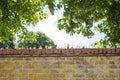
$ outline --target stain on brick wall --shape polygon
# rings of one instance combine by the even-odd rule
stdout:
[[[0,80],[120,80],[120,49],[70,49],[58,49],[60,50],[54,49],[56,50],[1,50],[0,53]]]

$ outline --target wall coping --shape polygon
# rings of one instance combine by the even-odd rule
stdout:
[[[54,57],[52,56],[60,57],[64,57],[64,56],[68,57],[77,56],[82,56],[80,57],[85,56],[120,56],[120,48],[82,48],[78,49],[38,49],[34,50],[24,49],[14,49],[0,50],[0,57],[10,57],[12,56],[15,57],[13,56],[24,57],[22,56],[27,57],[52,57],[50,56]]]

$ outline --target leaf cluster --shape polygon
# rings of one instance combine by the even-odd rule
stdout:
[[[60,9],[60,8],[64,8],[64,11],[63,16],[58,22],[58,28],[61,30],[66,30],[66,32],[71,34],[72,35],[76,33],[78,34],[83,33],[81,34],[89,38],[91,38],[94,34],[92,26],[100,32],[105,34],[106,35],[105,39],[104,39],[106,43],[110,43],[112,45],[116,45],[120,43],[119,32],[120,34],[120,0],[0,0],[0,42],[2,42],[11,36],[17,33],[18,31],[26,29],[23,26],[34,25],[39,21],[42,19],[46,18],[48,15],[50,11],[52,15],[53,13],[54,15],[54,11]],[[100,23],[96,26],[93,25],[93,23],[99,22],[100,20]]]
[[[56,46],[52,40],[43,33],[42,32],[38,32],[34,33],[36,32],[32,32],[26,31],[28,32],[25,32],[19,35],[18,44],[18,48],[29,49],[36,49],[43,48],[41,49],[48,48],[55,48]]]
[[[67,30],[65,31],[71,34],[78,33],[78,34],[81,33],[89,38],[91,38],[94,34],[92,28],[93,27],[94,27],[100,32],[105,34],[106,36],[104,40],[105,40],[106,43],[111,43],[111,45],[116,45],[120,43],[119,32],[120,34],[120,1],[118,0],[87,0],[61,0],[62,3],[64,7],[64,11],[63,18],[59,20],[58,24],[58,28],[61,30],[62,29]],[[97,22],[101,22],[96,26],[95,26],[92,24]],[[107,39],[108,42],[106,42]]]

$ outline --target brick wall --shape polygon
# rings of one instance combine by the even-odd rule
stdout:
[[[0,80],[120,80],[120,49],[118,48],[116,49],[61,49],[37,50],[1,50],[0,53]]]

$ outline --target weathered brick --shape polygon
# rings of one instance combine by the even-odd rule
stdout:
[[[33,56],[27,57],[22,56],[12,57],[13,56],[5,57],[0,57],[0,80],[119,80],[120,78],[120,57],[118,56],[113,56],[113,53],[119,53],[120,50],[114,49],[82,49],[70,49],[66,50],[60,49],[56,49],[50,50],[52,49],[47,50],[46,49],[42,50],[7,50],[3,53],[6,54],[10,54],[8,53],[9,51],[11,55],[13,53],[21,55],[31,54],[29,55],[36,55],[41,54],[39,55],[43,55],[46,57],[35,56],[37,57],[31,57]],[[106,57],[105,55],[99,57],[99,54],[112,54],[112,56]],[[52,53],[53,51],[54,55],[60,55],[58,56],[50,56],[53,55]],[[84,55],[85,54],[86,56],[84,57],[80,56],[80,54]],[[90,57],[92,53],[95,56]],[[0,52],[0,54],[4,54],[2,53],[4,50]],[[87,56],[87,54],[91,54],[90,55]],[[60,56],[61,54],[61,58]]]
[[[95,68],[95,66],[91,65],[87,65],[86,68],[92,69],[90,68]]]
[[[116,69],[117,67],[117,66],[113,64],[114,65],[109,65],[109,68]]]
[[[88,78],[97,78],[97,75],[92,73],[88,74],[85,76]]]
[[[115,64],[115,62],[113,61],[109,61],[109,64]]]
[[[81,78],[86,76],[83,74],[73,74],[73,77],[80,77]]]

